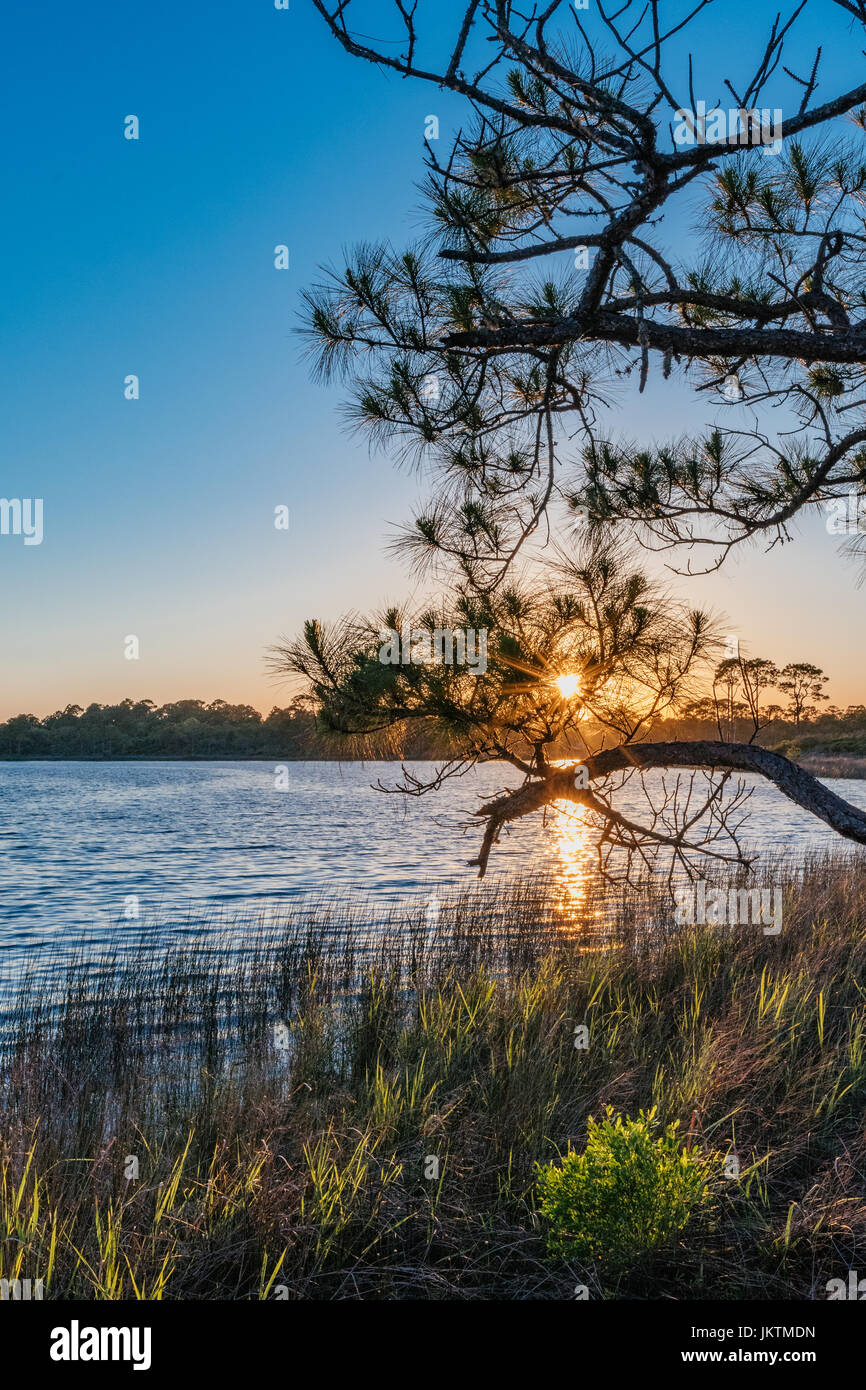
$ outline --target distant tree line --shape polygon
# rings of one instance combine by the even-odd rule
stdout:
[[[266,719],[249,705],[234,705],[218,699],[209,704],[193,698],[159,706],[151,700],[124,700],[118,704],[71,706],[40,719],[31,714],[18,714],[0,726],[0,758],[66,758],[73,759],[270,757],[298,744],[302,726],[310,719],[300,710],[274,708]]]
[[[31,759],[70,759],[93,760],[165,758],[170,759],[349,759],[361,755],[357,744],[324,736],[318,729],[315,711],[303,696],[284,708],[274,707],[266,717],[250,705],[189,699],[158,706],[151,700],[125,700],[113,705],[69,706],[41,719],[31,714],[19,714],[0,724],[0,760]],[[380,756],[435,757],[448,752],[447,740],[420,729],[398,743],[383,745]]]
[[[432,720],[422,726],[394,731],[376,740],[354,740],[323,728],[312,701],[302,695],[283,708],[275,706],[266,717],[249,705],[185,700],[158,706],[151,700],[126,700],[114,705],[69,706],[42,719],[30,714],[19,714],[0,724],[0,760],[33,759],[290,759],[352,760],[362,758],[448,759],[454,754],[454,743],[448,732]],[[843,710],[831,704],[821,712],[797,692],[785,710],[770,701],[759,706],[759,743],[789,752],[793,757],[819,750],[866,756],[866,706],[852,705]],[[678,718],[660,719],[649,732],[649,739],[696,739],[719,735],[731,740],[754,737],[754,718],[741,688],[732,691],[734,673],[726,662],[718,668],[712,696],[691,703]],[[746,691],[758,686],[758,699],[768,688],[760,683],[769,663],[746,663]]]
[[[714,672],[711,693],[687,706],[688,714],[710,719],[715,723],[719,739],[732,739],[735,722],[746,720],[756,732],[772,724],[791,723],[798,729],[805,721],[816,718],[820,704],[829,701],[824,689],[829,679],[821,669],[808,662],[791,663],[781,668],[767,658],[738,656],[722,660]]]

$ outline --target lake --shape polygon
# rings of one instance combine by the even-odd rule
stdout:
[[[478,823],[465,832],[466,817],[486,798],[517,783],[518,774],[502,764],[487,764],[421,799],[385,794],[371,788],[378,778],[392,786],[400,774],[399,763],[288,763],[287,788],[276,790],[273,764],[262,762],[159,762],[107,763],[53,762],[0,763],[0,942],[4,964],[82,936],[94,947],[116,940],[136,898],[141,923],[159,925],[161,932],[181,935],[221,918],[270,910],[309,894],[362,895],[372,916],[392,905],[474,884],[477,871],[467,866],[481,843]],[[576,817],[553,813],[545,826],[539,813],[516,824],[492,853],[488,878],[530,871],[554,875],[574,898],[592,871],[592,850]],[[748,841],[766,852],[846,845],[827,828],[757,779],[750,805]],[[830,784],[841,796],[866,809],[866,781],[848,780]],[[625,789],[619,803],[627,811],[638,806],[633,790]],[[408,764],[416,773],[429,773],[431,764]]]

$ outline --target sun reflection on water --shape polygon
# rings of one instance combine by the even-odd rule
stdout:
[[[603,914],[598,899],[598,869],[591,828],[584,808],[565,801],[555,802],[550,814],[549,825],[553,836],[556,865],[557,910],[561,915],[563,928],[570,933],[592,935],[601,930]]]

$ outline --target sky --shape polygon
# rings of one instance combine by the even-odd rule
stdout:
[[[308,0],[278,11],[271,0],[154,0],[136,7],[6,1],[3,34],[0,256],[4,280],[0,330],[0,497],[43,498],[43,543],[26,547],[21,536],[0,536],[0,717],[131,698],[229,700],[268,710],[292,695],[265,672],[266,647],[313,615],[323,619],[403,600],[414,586],[386,543],[425,493],[425,482],[344,430],[339,416],[340,388],[313,382],[298,331],[301,292],[356,242],[388,238],[399,246],[418,235],[425,119],[438,114],[442,150],[467,112],[460,100],[433,87],[399,80],[343,53]],[[688,583],[690,602],[724,613],[752,654],[822,666],[837,704],[866,701],[866,648],[860,638],[865,593],[820,516],[799,524],[794,545],[736,555],[720,574]],[[744,46],[754,53],[773,4],[720,5],[705,36],[697,90],[713,104]],[[862,59],[844,15],[826,0],[809,0],[791,54],[826,46],[820,100],[862,79]],[[680,386],[653,381],[644,396],[622,395],[612,426],[650,441],[708,422]],[[435,39],[451,32],[462,11],[454,0],[420,2],[419,13]],[[386,5],[367,8],[376,38],[398,33]],[[289,247],[289,269],[274,268],[276,245]],[[123,138],[128,115],[139,117],[139,140]],[[274,509],[289,508],[289,530],[274,528]],[[139,399],[124,396],[128,376],[139,377]],[[138,659],[127,659],[130,635],[138,639]],[[696,236],[686,217],[675,235]]]

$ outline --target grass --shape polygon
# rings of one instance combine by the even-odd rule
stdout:
[[[419,906],[376,942],[364,942],[353,915],[309,910],[263,927],[244,953],[193,941],[157,953],[149,943],[99,964],[57,962],[50,978],[32,973],[6,1002],[0,1072],[0,1278],[43,1279],[46,1299],[571,1298],[580,1283],[596,1298],[821,1298],[829,1279],[866,1266],[866,859],[811,859],[786,885],[783,933],[766,938],[757,927],[671,927],[640,891],[615,908],[608,941],[570,926],[550,884],[524,880],[443,903],[433,931]],[[675,1124],[689,1155],[740,1171],[713,1187],[712,1207],[688,1228],[614,1263],[590,1255],[551,1258],[538,1170],[586,1147],[588,1120],[602,1120],[655,1109],[661,1127]],[[575,1046],[581,1024],[588,1029],[589,1047]]]
[[[822,752],[818,751],[805,753],[797,759],[804,768],[820,779],[863,779],[866,775],[866,756],[840,753],[831,750]]]

